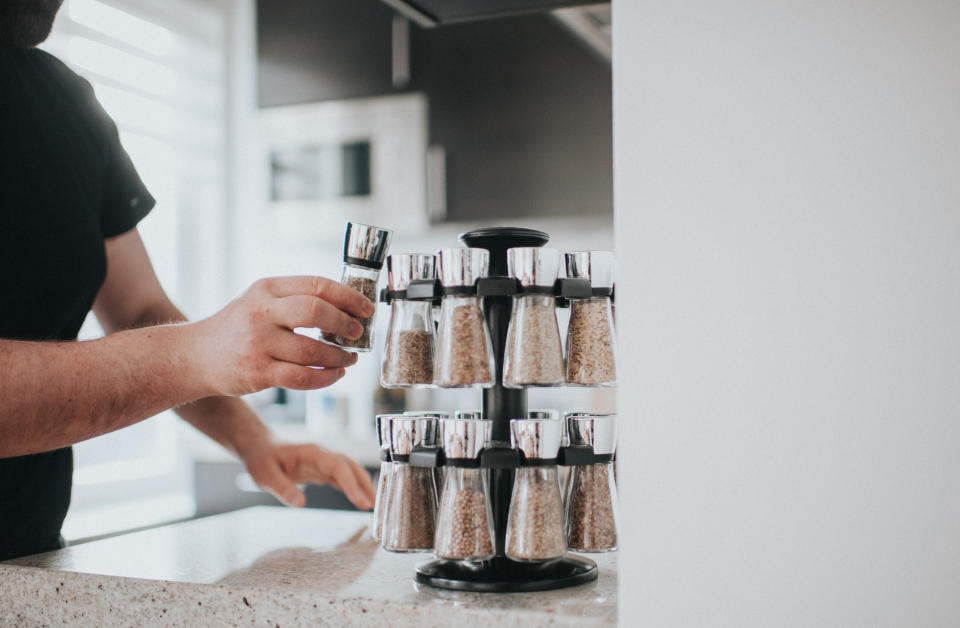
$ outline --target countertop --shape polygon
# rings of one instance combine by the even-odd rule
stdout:
[[[600,568],[598,581],[575,587],[538,593],[488,594],[444,591],[415,583],[414,566],[433,557],[428,554],[392,554],[384,551],[369,537],[370,514],[327,510],[303,510],[263,506],[123,535],[0,564],[0,626],[44,624],[115,625],[338,625],[441,626],[504,623],[529,626],[588,626],[616,624],[616,553],[591,555]]]

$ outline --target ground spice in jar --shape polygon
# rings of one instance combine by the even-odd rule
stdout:
[[[575,468],[571,478],[572,485],[569,490],[568,517],[568,544],[571,549],[581,551],[609,551],[617,548],[617,529],[612,494],[613,487],[610,476],[612,464],[594,464]]]
[[[383,369],[383,379],[385,383],[396,385],[432,384],[434,377],[434,345],[432,332],[424,330],[405,330],[398,332],[395,342],[387,342],[386,352]]]
[[[494,552],[487,512],[487,501],[483,492],[471,489],[458,489],[453,494],[453,498],[445,500],[441,505],[441,510],[438,517],[439,524],[435,546],[436,556],[449,559],[480,559],[492,556]]]
[[[553,559],[563,555],[567,547],[557,477],[555,473],[551,474],[544,469],[522,468],[518,474],[511,503],[511,512],[508,524],[506,554],[512,559],[532,561]]]
[[[397,551],[431,550],[433,546],[436,522],[435,491],[433,484],[433,470],[429,468],[412,467],[405,464],[395,464],[393,474],[390,480],[391,485],[387,516],[384,525],[383,545],[385,549]]]
[[[372,317],[355,319],[361,324],[363,331],[358,339],[349,339],[330,332],[323,332],[323,339],[333,344],[346,348],[368,349],[372,347],[371,337],[372,333],[374,318]],[[347,278],[344,284],[360,293],[373,303],[376,303],[376,292],[377,282],[371,278],[353,276]]]
[[[478,304],[468,304],[454,307],[451,316],[452,320],[448,341],[451,345],[448,349],[450,357],[450,363],[441,375],[439,385],[451,387],[490,383],[494,377],[491,371],[484,325],[483,312]]]
[[[568,335],[566,382],[583,385],[598,385],[616,383],[616,371],[613,334],[609,300],[605,298],[593,298],[572,301]]]
[[[565,380],[562,347],[552,297],[545,297],[548,304],[536,303],[519,304],[515,311],[514,319],[511,323],[506,344],[508,352],[504,382],[515,386],[562,384]]]

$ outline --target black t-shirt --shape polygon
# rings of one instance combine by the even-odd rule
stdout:
[[[31,340],[74,340],[107,274],[104,240],[131,230],[150,210],[155,202],[141,181],[119,140],[116,127],[96,100],[91,86],[51,55],[36,49],[0,48],[0,338]],[[72,479],[72,450],[66,449],[0,460],[0,560],[58,548],[60,529],[69,504]]]

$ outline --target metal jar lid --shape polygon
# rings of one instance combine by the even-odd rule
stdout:
[[[442,284],[446,287],[457,286],[473,286],[478,279],[488,276],[490,252],[484,249],[461,247],[457,248],[439,249],[437,256],[438,273]]]
[[[388,229],[357,223],[348,222],[346,226],[344,245],[344,254],[343,261],[348,264],[376,270],[381,270],[392,238],[392,231]]]
[[[558,410],[552,409],[532,409],[527,411],[526,419],[559,419],[559,414]]]
[[[398,291],[407,289],[411,281],[418,280],[430,280],[436,278],[436,257],[431,254],[392,254],[387,257],[388,281],[388,289]]]
[[[570,444],[591,446],[596,455],[614,454],[616,449],[617,432],[616,415],[580,415],[567,417],[566,421]]]
[[[487,420],[466,420],[453,418],[441,420],[442,432],[442,445],[445,456],[449,459],[476,459],[479,455],[481,450],[489,439],[492,432],[493,421]]]
[[[450,417],[450,413],[448,411],[430,410],[424,411],[405,411],[402,416],[413,417],[427,417],[439,419],[445,419]]]
[[[478,410],[458,410],[454,412],[454,418],[462,420],[478,420],[482,419],[482,412]]]
[[[615,259],[613,252],[607,251],[573,251],[565,254],[566,275],[570,278],[589,279],[593,288],[612,288],[614,283]]]
[[[393,415],[390,420],[391,430],[390,451],[392,455],[409,455],[415,447],[433,447],[437,445],[438,420],[432,417]]]
[[[391,418],[397,415],[385,414],[383,415],[376,415],[376,422],[379,449],[389,449],[390,443],[391,425],[390,427]]]
[[[555,419],[512,419],[510,423],[511,433],[511,447],[519,448],[527,459],[553,459],[557,457],[563,436],[563,422]]]
[[[523,286],[541,286],[552,287],[555,283],[558,276],[560,265],[560,253],[556,249],[536,247],[518,247],[507,250],[507,256],[508,274],[518,279]]]

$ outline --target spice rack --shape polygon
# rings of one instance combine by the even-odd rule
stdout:
[[[489,471],[491,505],[493,510],[496,555],[490,559],[477,562],[437,559],[418,565],[416,572],[416,581],[438,588],[483,592],[517,592],[556,589],[594,581],[598,575],[596,563],[580,556],[568,555],[545,562],[518,562],[505,557],[507,521],[515,474],[523,462],[521,452],[510,445],[510,419],[527,415],[527,393],[525,388],[508,388],[503,386],[504,356],[514,296],[525,291],[517,280],[508,276],[507,250],[516,247],[542,247],[549,239],[549,234],[531,229],[502,227],[477,230],[461,234],[460,239],[466,246],[485,249],[490,253],[489,275],[478,280],[473,288],[477,297],[482,297],[484,315],[490,335],[495,363],[494,384],[482,390],[481,416],[492,421],[491,437],[480,452],[478,466]],[[439,302],[445,293],[439,280],[411,281],[406,291],[381,291],[380,300],[388,303],[394,299],[400,299]],[[589,280],[563,278],[545,292],[556,297],[558,306],[567,307],[570,299],[591,297],[603,293],[592,288]],[[557,460],[558,465],[582,465],[609,461],[610,456],[596,455],[590,446],[576,445],[561,447]],[[443,450],[438,447],[416,447],[409,454],[408,463],[415,467],[441,467],[444,463]]]

